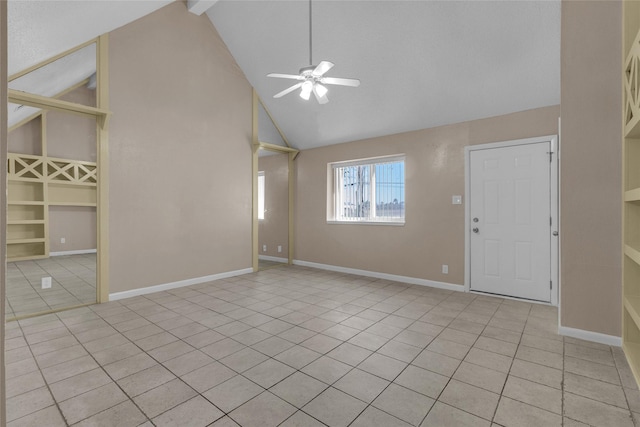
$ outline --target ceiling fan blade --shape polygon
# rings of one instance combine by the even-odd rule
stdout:
[[[318,85],[314,85],[313,90],[315,96],[319,104],[325,104],[329,102],[328,98],[326,95],[326,89],[322,95],[320,94],[318,89]]]
[[[284,74],[276,73],[271,73],[266,76],[269,77],[282,78],[289,79],[302,80],[305,78],[299,75]]]
[[[360,84],[360,80],[356,79],[337,78],[329,77],[325,77],[321,79],[321,83],[327,84],[340,85],[354,87],[358,87]]]
[[[297,89],[301,87],[303,83],[298,83],[274,95],[274,98],[279,98],[287,94],[292,92]]]
[[[334,64],[328,61],[321,61],[317,67],[313,70],[312,74],[315,76],[322,76],[334,66]]]

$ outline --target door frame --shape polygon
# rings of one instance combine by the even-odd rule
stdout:
[[[470,160],[471,152],[481,150],[500,148],[549,142],[551,149],[550,192],[550,212],[552,224],[550,232],[558,232],[557,236],[552,235],[550,252],[551,258],[551,303],[541,302],[540,303],[558,306],[559,292],[559,247],[560,243],[559,222],[559,151],[559,142],[557,134],[545,136],[498,142],[473,145],[465,147],[465,192],[467,200],[465,208],[465,269],[464,292],[475,292],[470,289],[471,272],[470,259],[470,234],[471,230],[470,209]],[[529,302],[539,302],[512,297],[505,296],[505,298],[511,298]]]

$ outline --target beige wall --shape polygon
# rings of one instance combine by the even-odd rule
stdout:
[[[336,145],[302,152],[296,160],[295,259],[338,266],[399,275],[460,285],[464,284],[464,205],[451,205],[451,195],[464,195],[464,146],[554,134],[558,131],[559,105],[496,117]],[[406,153],[405,173],[406,177],[406,224],[402,226],[356,225],[326,224],[327,163],[331,162]],[[449,275],[441,274],[442,263],[449,265]]]
[[[561,162],[561,325],[617,336],[621,335],[621,187],[621,120],[621,76],[621,2],[562,1],[562,24],[561,103],[562,107]]]
[[[259,254],[264,255],[283,258],[288,258],[288,154],[276,154],[259,158],[259,171],[265,171],[265,219],[259,221]],[[282,251],[278,254],[277,247],[278,245],[282,246]],[[263,251],[263,245],[267,244],[267,252]]]
[[[188,12],[183,2],[175,2],[110,34],[110,108],[113,113],[109,136],[110,174],[109,227],[110,251],[110,292],[117,292],[247,268],[251,268],[251,159],[252,93],[251,87],[205,15],[197,16]]]
[[[50,252],[61,252],[92,249],[96,249],[96,235],[97,231],[96,212],[96,207],[66,206],[49,206],[49,228]],[[65,238],[65,244],[61,243],[61,238]]]
[[[34,155],[42,155],[41,145],[42,129],[41,118],[38,117],[15,129],[8,133],[8,151],[12,153],[16,153]]]
[[[94,118],[53,111],[48,111],[47,116],[47,153],[49,157],[53,157],[96,162],[96,122]],[[89,90],[84,85],[66,94],[59,99],[84,105],[95,105],[95,90]]]

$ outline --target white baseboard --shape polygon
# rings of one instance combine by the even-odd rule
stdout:
[[[464,291],[464,286],[442,282],[440,282],[424,279],[370,271],[337,266],[299,260],[294,260],[292,264],[296,265],[332,271],[370,277],[418,285],[454,291]]]
[[[194,278],[157,285],[109,294],[109,301],[113,301],[151,293],[163,291],[212,281],[246,274],[254,272],[252,268],[244,269],[220,273],[212,275]]]
[[[603,344],[613,346],[621,347],[622,343],[621,337],[613,336],[595,332],[578,329],[567,327],[559,326],[558,333],[561,335],[594,342]]]
[[[51,252],[50,251],[49,256],[58,256],[75,255],[84,254],[97,253],[97,249],[85,249],[83,250],[62,251],[55,252]]]
[[[275,262],[288,263],[288,258],[276,257],[264,255],[259,255],[259,260],[271,261]]]

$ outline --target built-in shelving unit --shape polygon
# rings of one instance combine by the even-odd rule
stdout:
[[[97,196],[97,164],[92,162],[46,157],[46,145],[43,138],[42,149],[43,155],[8,153],[7,181],[8,185],[7,230],[7,261],[15,261],[44,258],[49,257],[49,206],[96,206]],[[44,127],[45,120],[41,119]]]
[[[623,267],[623,347],[637,382],[640,378],[640,2],[632,1],[623,1],[623,51],[625,55],[623,65],[623,112],[624,116],[623,131],[623,194],[624,198],[623,215],[624,258]]]

